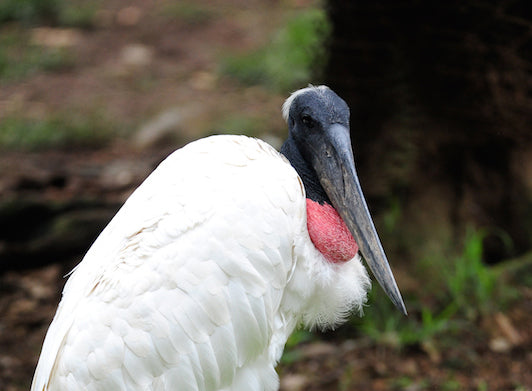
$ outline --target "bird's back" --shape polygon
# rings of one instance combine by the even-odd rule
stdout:
[[[304,189],[297,174],[282,156],[265,143],[242,136],[215,136],[189,144],[166,159],[131,196],[100,236],[69,278],[57,313],[48,332],[32,385],[32,390],[243,390],[276,389],[278,381],[274,369],[287,337],[297,322],[279,310],[285,295],[285,288],[294,271],[296,258],[294,254],[295,238],[305,235],[307,242]]]

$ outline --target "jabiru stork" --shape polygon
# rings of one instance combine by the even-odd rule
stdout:
[[[212,136],[193,142],[171,154],[134,192],[94,243],[67,281],[59,307],[46,336],[31,388],[35,391],[56,390],[175,390],[230,391],[276,390],[280,384],[275,368],[288,337],[297,326],[330,328],[345,320],[350,311],[362,309],[370,283],[358,250],[393,303],[406,315],[406,310],[370,216],[356,174],[349,132],[349,108],[341,98],[326,86],[310,86],[292,94],[283,105],[282,112],[290,131],[280,153],[263,141],[243,136]]]

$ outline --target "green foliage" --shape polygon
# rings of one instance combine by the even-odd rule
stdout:
[[[408,377],[409,376],[403,376],[394,380],[392,385],[392,389],[402,390],[406,390],[410,389],[415,390],[424,390],[431,389],[431,384],[425,379],[421,379],[421,380]]]
[[[214,17],[215,13],[212,9],[208,8],[203,4],[199,4],[195,2],[177,1],[179,2],[167,2],[161,7],[160,14],[166,18],[179,20],[190,25],[201,25],[207,23]]]
[[[445,381],[441,384],[441,390],[444,391],[455,391],[460,390],[463,388],[460,382],[457,380],[451,377]]]
[[[92,27],[96,10],[97,3],[78,0],[2,0],[0,3],[0,25],[7,22],[16,22],[28,25],[53,25],[77,27],[85,28]]]
[[[479,391],[488,391],[488,385],[486,381],[484,380],[480,380],[478,384],[477,389]]]
[[[38,46],[31,44],[27,31],[16,29],[3,30],[0,36],[0,82],[10,80],[16,80],[33,73],[40,71],[56,72],[68,69],[74,66],[74,59],[69,50],[65,48],[49,48]]]
[[[325,52],[324,45],[330,31],[330,26],[324,11],[317,9],[312,9],[299,13],[295,16],[278,32],[269,45],[254,52],[226,58],[221,70],[228,75],[248,84],[263,84],[275,90],[285,92],[310,82],[314,75],[320,71],[325,63]]]
[[[110,123],[99,116],[95,115],[91,117],[76,117],[75,116],[56,116],[42,120],[14,117],[15,116],[0,119],[0,149],[8,149],[31,150],[64,147],[94,147],[103,145],[110,139],[113,134]]]
[[[450,305],[438,313],[434,313],[429,307],[423,305],[419,305],[412,300],[406,300],[410,305],[410,314],[407,318],[400,314],[383,292],[379,289],[378,294],[370,293],[370,307],[363,318],[360,321],[359,329],[377,343],[399,348],[403,346],[407,346],[426,342],[443,332],[451,329],[455,326],[451,319],[456,310],[455,305]]]
[[[299,344],[311,341],[316,338],[314,334],[306,330],[302,329],[298,329],[290,335],[285,346],[283,354],[281,358],[281,363],[287,365],[298,361],[301,357],[300,351],[296,348]]]
[[[220,129],[226,130],[228,133],[232,134],[236,133],[241,134],[245,134],[249,136],[258,137],[262,133],[267,133],[269,129],[268,124],[264,119],[257,116],[251,116],[244,114],[237,115],[233,114],[228,116],[221,119]]]
[[[315,336],[312,332],[302,329],[298,329],[291,334],[286,343],[285,347],[289,349],[293,348],[302,343],[312,341],[315,337]]]
[[[416,344],[426,344],[445,334],[449,334],[466,324],[499,308],[508,295],[504,291],[510,289],[501,284],[497,274],[482,262],[483,242],[486,234],[484,230],[468,229],[465,236],[462,253],[454,257],[439,261],[437,256],[432,261],[432,273],[424,273],[425,279],[423,284],[426,288],[417,299],[408,296],[406,301],[410,314],[406,318],[399,313],[381,290],[376,295],[370,294],[370,307],[364,317],[359,322],[358,329],[378,343],[399,347]]]
[[[14,22],[31,23],[57,23],[60,7],[60,0],[2,0],[0,3],[0,24],[2,23],[16,21]]]
[[[402,216],[402,210],[400,200],[396,197],[390,197],[388,208],[383,216],[383,228],[388,235],[396,234],[398,225]]]
[[[63,26],[87,29],[94,27],[95,20],[99,2],[93,1],[88,2],[82,1],[74,1],[64,1],[61,8],[58,16],[59,24]]]
[[[463,253],[452,262],[451,267],[442,269],[444,275],[447,293],[450,295],[451,302],[459,308],[461,312],[469,319],[473,319],[479,315],[490,312],[496,304],[495,291],[497,279],[493,271],[482,262],[483,246],[483,240],[485,236],[485,231],[481,230],[476,231],[472,229],[468,229],[466,233]]]

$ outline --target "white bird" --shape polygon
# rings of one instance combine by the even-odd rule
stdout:
[[[406,310],[371,219],[356,175],[349,133],[349,108],[343,100],[326,86],[310,87],[294,92],[283,105],[283,115],[289,126],[289,136],[279,153],[264,142],[243,136],[213,136],[193,142],[171,154],[130,197],[95,242],[67,281],[59,307],[46,336],[30,390],[95,390],[266,391],[279,389],[279,380],[275,368],[288,337],[298,325],[327,328],[342,322],[352,310],[360,310],[370,285],[358,248],[391,300],[402,312]]]

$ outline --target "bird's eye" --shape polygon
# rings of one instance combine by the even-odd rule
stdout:
[[[302,123],[307,127],[310,128],[314,127],[314,121],[310,115],[305,115],[307,114],[303,115],[302,114],[301,119]]]

